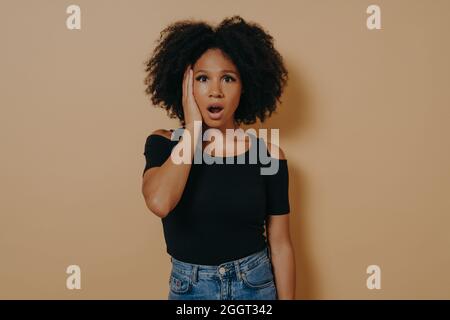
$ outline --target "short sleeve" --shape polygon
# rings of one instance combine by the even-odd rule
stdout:
[[[287,214],[290,212],[289,195],[289,178],[287,160],[285,159],[279,159],[279,166],[278,170],[275,174],[271,175],[265,175],[266,187],[266,215],[278,215]]]
[[[144,175],[145,171],[153,167],[158,167],[162,165],[169,157],[171,153],[173,146],[177,143],[160,135],[155,134],[151,134],[147,139],[145,145],[144,151],[144,155],[146,160],[146,164],[142,175]]]

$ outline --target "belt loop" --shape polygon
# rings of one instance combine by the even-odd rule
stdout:
[[[241,281],[241,272],[239,264],[239,260],[235,260],[237,261],[234,261],[235,269],[237,276],[238,280]]]
[[[196,265],[194,265],[192,269],[192,282],[195,283],[197,282],[197,277],[198,279],[197,275],[198,271],[198,266]]]
[[[268,245],[266,248],[266,252],[269,259],[271,260],[271,255],[270,248]]]

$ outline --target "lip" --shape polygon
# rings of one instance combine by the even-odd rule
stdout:
[[[213,103],[209,103],[207,107],[208,108],[212,106],[218,106],[224,108],[224,105],[222,103],[218,102],[211,102]]]
[[[208,110],[207,111],[210,118],[214,120],[217,120],[221,118],[224,112],[224,108],[222,108],[219,112],[213,113]]]
[[[217,120],[221,118],[224,112],[224,108],[225,109],[223,104],[218,102],[216,103],[210,103],[207,107],[207,111],[210,118],[210,119]],[[215,113],[211,112],[208,110],[211,106],[215,106],[223,108],[220,111]]]

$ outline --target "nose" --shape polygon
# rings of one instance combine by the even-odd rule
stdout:
[[[223,97],[223,94],[220,86],[221,85],[214,82],[211,85],[209,93],[210,98],[211,97]]]

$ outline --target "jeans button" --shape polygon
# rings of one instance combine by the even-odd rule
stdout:
[[[222,276],[226,271],[224,267],[220,267],[219,270],[219,272]]]

